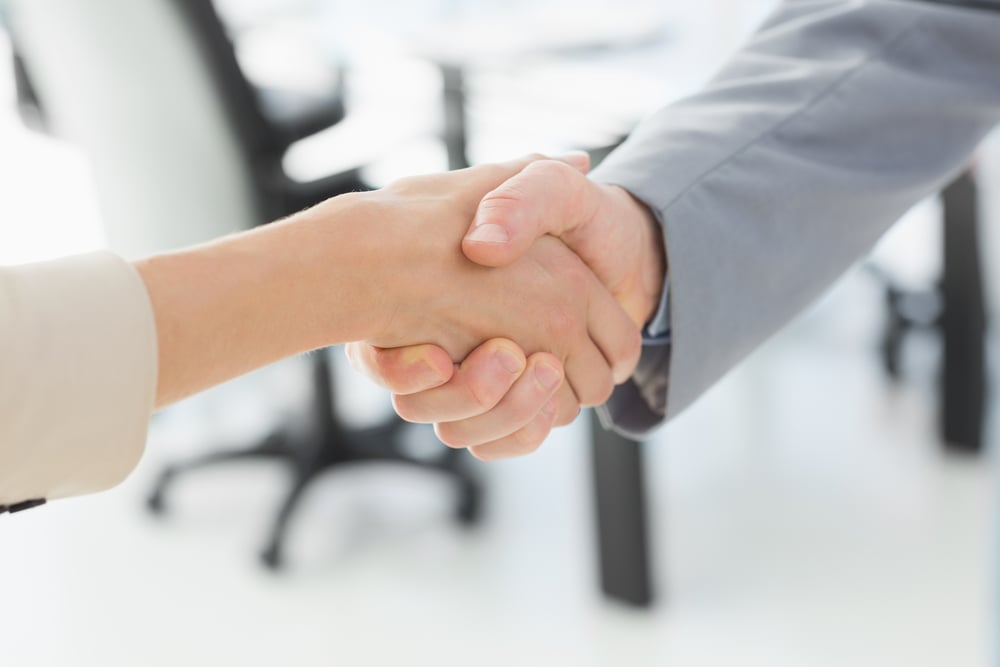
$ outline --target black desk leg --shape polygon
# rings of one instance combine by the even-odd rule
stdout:
[[[943,357],[940,388],[941,420],[941,434],[947,448],[955,451],[976,452],[981,451],[985,394],[985,349],[984,332],[986,324],[981,266],[979,254],[977,209],[978,201],[975,181],[971,172],[966,172],[943,191],[944,219],[944,273],[942,289],[943,303],[941,328],[943,335]]]
[[[464,70],[459,66],[441,63],[439,67],[443,78],[444,128],[444,137],[448,158],[448,166],[449,170],[461,169],[470,166],[467,155],[466,104]]]
[[[602,590],[609,597],[642,607],[650,606],[652,599],[646,505],[641,445],[602,428],[595,413],[591,410],[592,449],[596,502],[600,569]]]

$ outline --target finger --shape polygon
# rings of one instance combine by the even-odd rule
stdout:
[[[557,415],[555,421],[555,426],[564,426],[573,422],[579,414],[581,407],[579,399],[577,398],[568,382],[564,381],[562,385],[556,393],[555,400],[557,407]]]
[[[522,256],[537,238],[547,234],[559,236],[585,226],[594,218],[599,206],[599,192],[591,181],[566,163],[553,160],[532,161],[483,197],[469,232],[463,240],[463,251],[470,260],[486,266],[506,266]]]
[[[405,420],[418,423],[450,422],[472,418],[488,412],[500,402],[514,383],[522,374],[526,366],[525,356],[521,348],[511,341],[498,338],[486,342],[471,352],[455,372],[450,381],[429,391],[393,396],[393,404],[397,414]]]
[[[590,162],[589,155],[584,151],[573,151],[552,157],[539,153],[533,153],[503,162],[483,164],[459,170],[465,179],[463,190],[464,194],[475,198],[473,205],[478,207],[484,195],[493,190],[532,164],[541,161],[550,161],[577,174],[586,174],[589,170]]]
[[[491,461],[529,454],[537,450],[547,437],[551,430],[558,411],[555,401],[550,400],[527,425],[510,435],[492,442],[470,448],[469,452],[476,458],[483,461]]]
[[[591,340],[601,352],[607,364],[611,368],[614,385],[621,384],[633,375],[638,364],[642,349],[642,334],[640,328],[613,295],[604,288],[592,274],[590,278],[592,284],[588,315],[588,332]],[[606,398],[598,404],[605,402]]]
[[[571,167],[574,172],[585,176],[590,170],[590,157],[586,151],[577,150],[549,156],[541,153],[530,153],[507,161],[477,165],[466,169],[470,176],[476,174],[475,182],[479,185],[491,180],[503,182],[513,177],[533,163],[544,161],[552,161],[561,165]],[[501,183],[496,183],[495,187]]]
[[[632,375],[638,363],[641,347],[641,334],[637,326],[613,296],[579,260],[570,254],[571,262],[553,263],[552,257],[545,258],[551,265],[551,270],[566,281],[568,290],[585,303],[585,312],[571,315],[567,312],[555,310],[542,322],[544,339],[559,344],[562,350],[567,381],[581,406],[601,405],[610,397],[615,385],[623,382]],[[538,250],[544,251],[551,247],[560,248],[564,254],[567,249],[554,239],[541,239]]]
[[[439,386],[447,382],[455,372],[455,367],[447,352],[436,346],[428,344],[399,348],[380,348],[364,343],[356,342],[345,345],[345,353],[353,368],[394,393],[404,395],[425,391]]]
[[[582,175],[586,175],[590,169],[590,156],[586,151],[580,150],[574,150],[554,155],[546,155],[539,153],[534,153],[511,161],[512,164],[519,166],[518,172],[522,170],[530,164],[536,162],[543,160],[548,160],[562,163],[571,167]]]
[[[590,156],[586,151],[578,150],[576,151],[571,151],[557,155],[551,156],[549,159],[565,163],[572,167],[579,172],[584,175],[588,174],[590,169]]]
[[[436,431],[440,440],[450,447],[467,447],[481,445],[508,436],[529,424],[556,393],[563,381],[562,367],[557,358],[550,354],[538,353],[529,359],[527,368],[510,390],[495,407],[473,418],[436,424]]]
[[[592,295],[588,312],[588,339],[570,350],[565,362],[567,380],[581,406],[594,406],[604,404],[610,397],[615,385],[623,382],[632,375],[637,365],[641,351],[641,333],[636,325],[609,293],[596,283],[590,291]]]
[[[603,404],[612,393],[614,386],[614,379],[611,367],[597,346],[591,343],[576,348],[565,360],[565,369],[567,381],[571,387],[581,406],[593,406]]]

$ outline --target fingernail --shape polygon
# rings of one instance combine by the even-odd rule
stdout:
[[[505,228],[496,224],[488,223],[476,226],[466,237],[467,240],[485,243],[503,244],[509,242],[509,236]]]
[[[539,364],[535,370],[535,377],[542,386],[547,389],[553,389],[561,383],[562,376],[559,370],[547,364]]]
[[[502,347],[496,350],[495,355],[500,364],[511,374],[519,374],[523,369],[523,363],[520,357],[507,348]]]

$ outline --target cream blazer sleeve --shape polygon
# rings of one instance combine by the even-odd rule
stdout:
[[[0,269],[0,511],[18,511],[52,499],[98,491],[114,486],[126,477],[142,456],[155,393],[157,366],[156,334],[152,310],[143,282],[130,264],[109,252],[100,252],[48,262]]]

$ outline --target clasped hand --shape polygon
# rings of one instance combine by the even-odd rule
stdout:
[[[376,323],[377,334],[345,348],[353,366],[392,391],[395,410],[406,420],[434,424],[438,437],[450,447],[467,447],[476,458],[489,460],[528,453],[538,447],[554,426],[571,422],[582,406],[599,405],[634,371],[641,349],[640,327],[655,313],[666,268],[659,227],[647,209],[622,189],[598,184],[584,177],[589,165],[585,153],[556,159],[534,156],[507,164],[485,165],[450,173],[404,179],[373,193],[366,193],[366,217],[381,232],[383,265],[389,269],[370,285],[372,299],[395,295],[385,306],[386,319]]]

